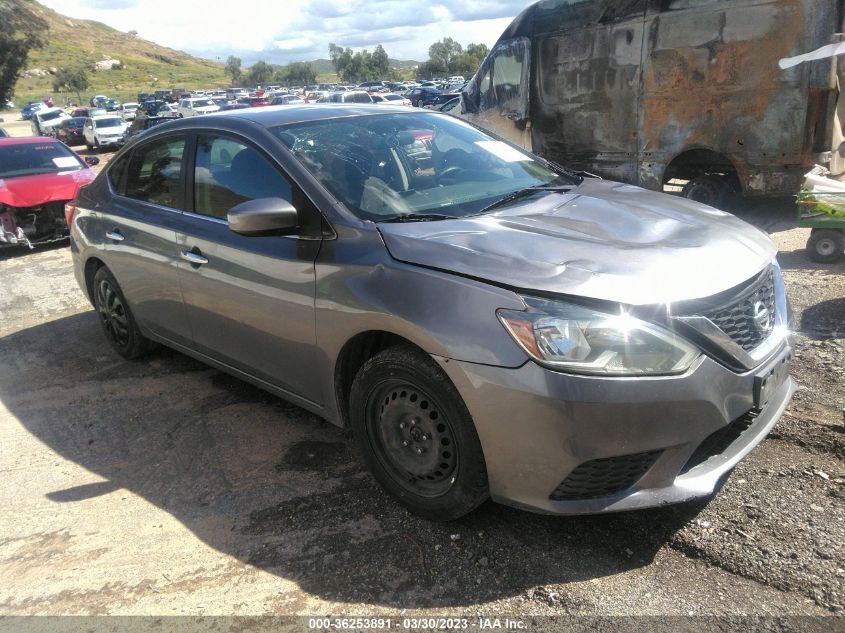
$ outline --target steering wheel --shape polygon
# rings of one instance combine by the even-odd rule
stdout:
[[[465,168],[453,165],[448,167],[438,174],[435,179],[438,185],[443,185],[445,180],[451,180],[450,184],[458,183],[458,174],[464,172]]]

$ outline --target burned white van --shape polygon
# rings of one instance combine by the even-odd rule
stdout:
[[[612,179],[658,190],[672,190],[678,184],[686,197],[717,206],[731,190],[749,195],[795,194],[802,176],[814,163],[828,166],[835,175],[845,172],[843,129],[845,104],[837,85],[845,85],[844,61],[837,72],[836,57],[809,61],[781,71],[778,61],[842,40],[844,0],[548,0],[531,5],[510,24],[462,95],[462,111],[465,118],[546,158]]]

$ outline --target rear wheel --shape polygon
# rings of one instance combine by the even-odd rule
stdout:
[[[724,204],[731,191],[730,186],[725,178],[713,175],[702,175],[694,178],[685,185],[682,190],[682,195],[687,198],[704,204],[718,208]]]
[[[443,521],[456,519],[472,511],[488,497],[486,467],[480,443],[471,417],[454,385],[430,357],[410,346],[400,345],[383,351],[365,363],[353,382],[350,400],[350,419],[353,432],[367,464],[377,481],[411,511],[428,519]]]
[[[137,358],[149,352],[155,346],[152,342],[142,335],[133,316],[120,287],[114,277],[107,268],[101,267],[95,274],[93,282],[93,292],[94,306],[98,314],[101,325],[108,341],[118,354],[127,359]]]
[[[809,258],[815,262],[824,263],[835,263],[841,258],[845,249],[845,232],[839,230],[827,229],[813,229],[806,246]]]

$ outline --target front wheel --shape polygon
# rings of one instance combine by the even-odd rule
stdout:
[[[472,511],[488,497],[487,473],[481,446],[471,417],[454,385],[430,357],[410,346],[400,345],[383,351],[365,363],[353,382],[350,399],[350,420],[353,434],[369,468],[380,485],[411,511],[430,520],[445,521],[456,519]]]
[[[813,261],[821,263],[835,263],[841,258],[845,249],[845,231],[829,229],[813,229],[806,246],[809,258]]]

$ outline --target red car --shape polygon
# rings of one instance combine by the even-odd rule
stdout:
[[[249,98],[249,105],[252,107],[263,107],[272,105],[272,101],[268,97],[264,96],[255,96]]]
[[[36,244],[54,241],[68,236],[69,232],[65,214],[65,204],[74,198],[79,188],[93,181],[96,175],[89,167],[100,162],[96,157],[81,158],[64,144],[54,139],[45,137],[0,138],[0,246],[22,245],[31,248]]]

